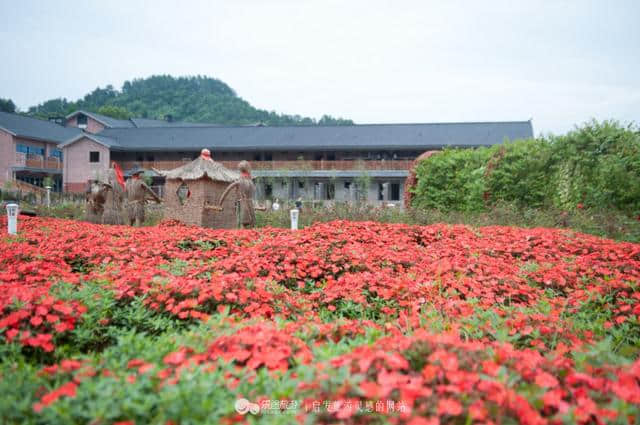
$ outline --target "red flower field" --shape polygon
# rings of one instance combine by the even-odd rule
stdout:
[[[0,390],[6,395],[0,413],[10,423],[163,423],[212,423],[493,424],[637,423],[640,411],[640,245],[616,242],[564,230],[436,225],[423,227],[374,223],[330,222],[295,232],[270,228],[235,231],[201,229],[167,222],[155,227],[103,226],[65,220],[21,217],[19,236],[0,238]],[[246,398],[254,411],[236,402]]]

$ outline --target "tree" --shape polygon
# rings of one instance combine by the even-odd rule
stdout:
[[[122,107],[114,106],[110,105],[106,105],[98,108],[97,113],[113,118],[120,119],[128,119],[132,117],[131,112],[126,109]]]
[[[84,110],[96,112],[116,118],[142,117],[162,120],[168,114],[178,121],[202,122],[229,125],[253,125],[260,122],[270,126],[321,125],[352,125],[353,121],[324,115],[318,122],[312,118],[295,115],[280,114],[256,108],[237,95],[233,89],[220,80],[204,76],[184,77],[173,77],[169,75],[157,75],[142,79],[135,79],[125,82],[120,91],[109,85],[104,88],[99,87],[75,102],[69,102],[65,99],[53,99],[36,106],[29,108],[29,114],[46,118],[53,115],[66,115],[77,110]]]
[[[30,107],[28,110],[29,115],[32,115],[46,119],[51,116],[65,116],[77,109],[73,102],[68,102],[66,98],[58,98],[49,100],[39,105]]]
[[[15,105],[11,99],[8,99],[0,98],[0,111],[4,112],[15,113],[16,109]]]

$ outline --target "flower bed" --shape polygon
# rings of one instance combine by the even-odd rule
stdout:
[[[12,423],[306,423],[387,423],[416,425],[442,423],[632,423],[640,414],[640,245],[612,241],[562,230],[434,225],[426,227],[338,221],[314,225],[297,232],[281,229],[226,231],[187,227],[169,221],[148,229],[97,225],[57,219],[21,218],[19,236],[0,240],[0,390],[7,396],[0,404],[0,415]]]

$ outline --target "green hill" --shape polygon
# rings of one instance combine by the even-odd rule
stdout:
[[[296,115],[286,115],[255,108],[236,94],[234,90],[222,81],[205,76],[185,77],[173,77],[169,75],[158,75],[142,79],[135,79],[124,83],[121,90],[116,90],[111,85],[96,89],[75,102],[62,98],[48,100],[38,105],[29,108],[28,113],[42,118],[65,115],[80,109],[99,113],[117,118],[139,117],[157,119],[161,119],[170,114],[174,120],[236,125],[261,123],[274,126],[285,125],[351,125],[352,121],[324,115],[320,120]]]

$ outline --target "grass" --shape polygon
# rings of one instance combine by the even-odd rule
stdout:
[[[571,211],[549,208],[544,209],[520,208],[508,203],[500,203],[485,211],[473,212],[429,210],[405,210],[398,207],[386,208],[356,203],[352,204],[339,203],[326,207],[303,207],[299,217],[299,227],[307,227],[316,222],[325,222],[337,220],[370,221],[389,223],[402,223],[416,225],[427,225],[436,223],[463,224],[475,227],[498,225],[505,226],[563,228],[620,241],[640,243],[640,217],[631,217],[623,212],[607,209],[579,209]],[[22,208],[34,210],[40,216],[44,216],[82,220],[84,216],[84,205],[76,203],[62,203],[48,208],[40,205],[30,206],[25,204]],[[257,227],[270,227],[290,228],[289,209],[284,207],[277,211],[257,212]],[[162,220],[162,207],[154,204],[148,206],[144,226],[154,226]],[[0,214],[6,214],[4,207]]]
[[[620,241],[640,242],[640,219],[631,217],[621,212],[613,210],[581,209],[573,211],[565,211],[558,209],[549,209],[518,208],[511,204],[501,203],[486,211],[472,212],[428,210],[405,210],[398,208],[384,208],[361,204],[339,204],[326,208],[303,208],[299,217],[299,227],[306,227],[316,222],[326,222],[335,220],[372,221],[390,223],[401,223],[417,225],[427,225],[436,223],[463,224],[475,227],[498,225],[506,226],[529,227],[565,228],[580,232],[608,238]],[[289,210],[284,208],[278,211],[257,212],[258,227],[272,226],[286,228],[290,226]]]

